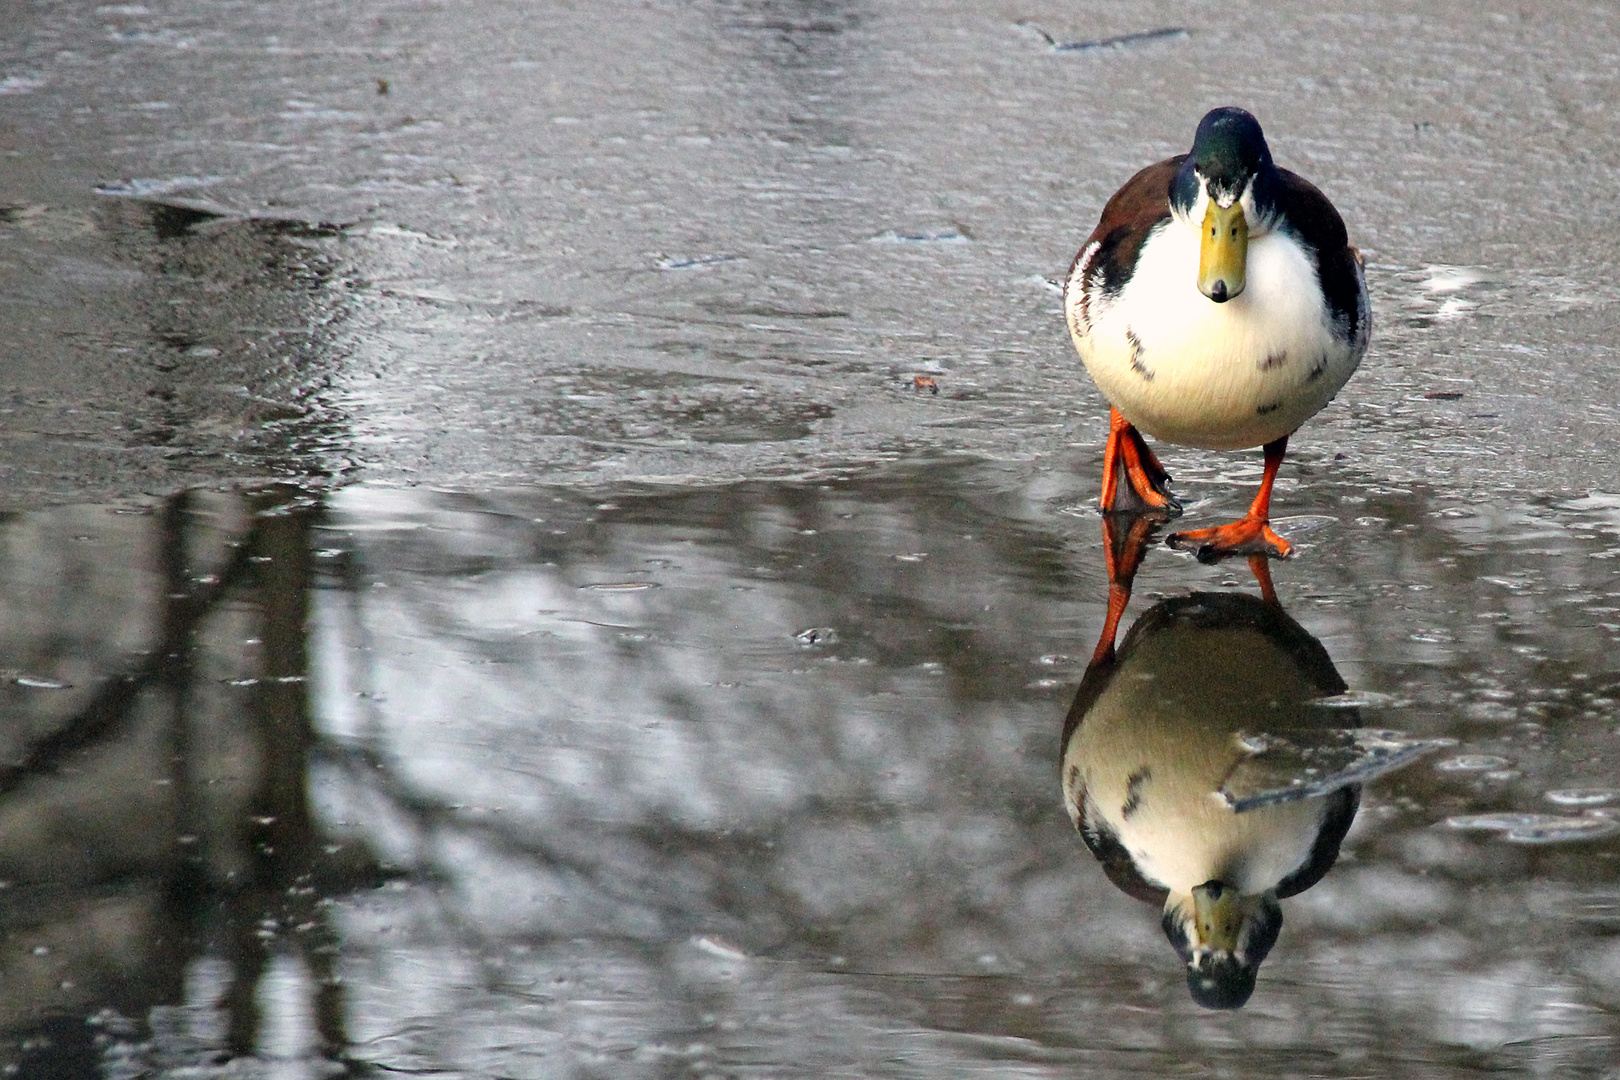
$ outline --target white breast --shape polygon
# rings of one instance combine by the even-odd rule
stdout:
[[[1085,292],[1086,318],[1077,316],[1083,290],[1070,287],[1070,326],[1084,364],[1105,397],[1135,426],[1161,440],[1210,449],[1237,449],[1261,445],[1288,434],[1323,407],[1347,381],[1365,350],[1365,339],[1349,343],[1335,336],[1310,256],[1287,231],[1272,231],[1250,238],[1245,292],[1222,305],[1207,299],[1197,288],[1200,237],[1198,229],[1175,218],[1157,228],[1142,248],[1134,275],[1113,298],[1094,288]]]
[[[1182,894],[1211,879],[1220,878],[1247,894],[1271,888],[1307,861],[1322,823],[1324,803],[1318,798],[1274,805],[1235,815],[1214,792],[1221,778],[1202,775],[1198,768],[1178,769],[1176,760],[1168,757],[1140,793],[1141,806],[1129,819],[1119,816],[1119,802],[1110,804],[1104,800],[1130,794],[1101,785],[1093,794],[1093,808],[1115,833],[1144,878]],[[1222,759],[1229,768],[1235,762],[1228,756]]]

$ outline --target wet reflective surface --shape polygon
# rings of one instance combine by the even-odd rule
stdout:
[[[1615,11],[1582,5],[1253,4],[1022,5],[764,0],[538,4],[152,2],[12,5],[0,18],[0,704],[0,1069],[25,1077],[432,1075],[476,1077],[1094,1075],[1610,1075],[1620,1052],[1620,662],[1620,467],[1612,377],[1620,298],[1603,213],[1619,153]],[[1322,185],[1366,255],[1376,323],[1371,353],[1342,395],[1293,438],[1272,510],[1300,557],[1273,567],[1277,600],[1346,686],[1323,707],[1443,748],[1367,779],[1334,867],[1297,896],[1242,1010],[1199,1009],[1154,911],[1115,887],[1067,818],[1059,766],[1068,714],[1104,626],[1110,579],[1094,499],[1107,411],[1075,361],[1052,285],[1125,175],[1184,146],[1198,115],[1231,102],[1259,114],[1279,160]],[[1242,564],[1208,567],[1156,545],[1146,551],[1119,639],[1190,594],[1260,597]],[[1163,451],[1191,526],[1233,517],[1253,493],[1260,457]]]
[[[466,1076],[860,1070],[887,1076],[942,1071],[1129,1074],[1221,1062],[1263,1075],[1421,1069],[1435,1076],[1532,1067],[1598,1075],[1615,1050],[1617,978],[1609,943],[1620,894],[1615,833],[1612,508],[1586,500],[1496,516],[1428,500],[1394,497],[1317,524],[1314,555],[1276,568],[1278,598],[1349,685],[1324,708],[1455,745],[1368,784],[1335,868],[1295,898],[1247,1008],[1215,1015],[1192,1004],[1152,912],[1112,886],[1067,822],[1056,764],[1070,700],[1100,626],[1107,582],[1097,521],[988,467],[939,463],[828,485],[749,484],[691,492],[549,488],[472,496],[353,487],[327,495],[201,491],[145,506],[89,506],[16,515],[4,525],[8,743],[3,788],[6,1054],[28,1075],[119,1075],[212,1068],[242,1050],[291,1075],[318,1075],[321,1060]],[[1192,588],[1236,604],[1260,604],[1248,572],[1152,548],[1136,581],[1135,617]]]

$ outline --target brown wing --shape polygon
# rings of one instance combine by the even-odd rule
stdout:
[[[1170,183],[1188,155],[1182,154],[1147,167],[1137,173],[1109,199],[1094,230],[1075,258],[1065,282],[1065,291],[1078,287],[1083,290],[1079,302],[1084,305],[1084,293],[1097,286],[1106,294],[1117,292],[1130,277],[1143,245],[1154,228],[1171,217],[1169,198]],[[1075,281],[1077,269],[1083,281]]]
[[[1278,169],[1283,191],[1277,201],[1287,226],[1316,254],[1318,278],[1330,311],[1348,340],[1359,341],[1367,335],[1368,310],[1359,254],[1350,246],[1342,218],[1326,196],[1310,182],[1288,170]]]

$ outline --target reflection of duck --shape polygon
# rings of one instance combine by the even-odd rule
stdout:
[[[1199,593],[1160,602],[1141,616],[1116,650],[1113,637],[1155,522],[1111,514],[1104,522],[1111,602],[1103,633],[1066,720],[1061,771],[1065,804],[1081,835],[1114,884],[1138,899],[1162,905],[1164,932],[1188,966],[1188,984],[1195,1001],[1210,1008],[1238,1008],[1253,992],[1258,968],[1276,940],[1283,919],[1279,900],[1309,889],[1331,868],[1357,810],[1361,782],[1403,765],[1434,745],[1361,729],[1357,710],[1322,707],[1319,700],[1347,689],[1322,645],[1283,611],[1274,594],[1264,557],[1250,558],[1263,594]]]
[[[1291,432],[1330,401],[1356,368],[1368,344],[1370,315],[1361,262],[1332,203],[1305,179],[1275,166],[1259,123],[1241,108],[1220,108],[1209,112],[1199,124],[1191,151],[1143,169],[1111,198],[1065,281],[1065,308],[1073,339],[1087,370],[1112,407],[1101,500],[1103,511],[1176,507],[1165,486],[1169,478],[1137,429],[1169,442],[1208,449],[1264,448],[1264,476],[1247,516],[1231,524],[1172,535],[1169,542],[1211,560],[1233,554],[1288,555],[1291,546],[1268,526],[1270,492]]]
[[[1333,863],[1357,809],[1359,788],[1352,783],[1321,797],[1289,799],[1238,814],[1219,792],[1229,776],[1255,754],[1239,734],[1305,728],[1312,722],[1310,700],[1346,689],[1323,648],[1275,604],[1242,594],[1195,594],[1162,602],[1138,619],[1115,656],[1089,667],[1069,715],[1062,765],[1063,792],[1070,815],[1113,883],[1134,897],[1164,905],[1164,930],[1189,967],[1189,987],[1198,1003],[1215,1008],[1242,1006],[1253,990],[1257,968],[1275,941],[1283,919],[1278,901],[1314,885]]]

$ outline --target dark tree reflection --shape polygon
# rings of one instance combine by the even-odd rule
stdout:
[[[307,974],[313,1028],[308,1038],[316,1054],[340,1062],[347,1048],[335,937],[324,898],[382,878],[374,858],[322,835],[309,800],[309,757],[314,744],[306,633],[311,590],[311,530],[322,512],[318,502],[284,487],[234,497],[186,493],[165,501],[136,529],[120,528],[84,542],[131,561],[129,586],[147,585],[155,602],[140,615],[150,634],[114,674],[83,688],[34,674],[14,680],[11,763],[0,772],[0,822],[29,824],[76,854],[5,849],[6,898],[28,901],[4,912],[8,993],[0,997],[8,1055],[29,1075],[85,1075],[88,1058],[140,1035],[148,1017],[165,1007],[188,1007],[198,1021],[176,1044],[150,1044],[155,1063],[182,1065],[259,1050],[265,973],[274,956],[293,957]],[[35,673],[71,666],[81,635],[95,637],[101,628],[83,623],[37,645],[27,670]],[[72,707],[54,716],[40,692],[51,688]],[[223,976],[199,981],[207,962],[223,963]],[[20,699],[14,688],[28,684],[35,697]],[[96,1024],[78,1015],[90,1004]]]

